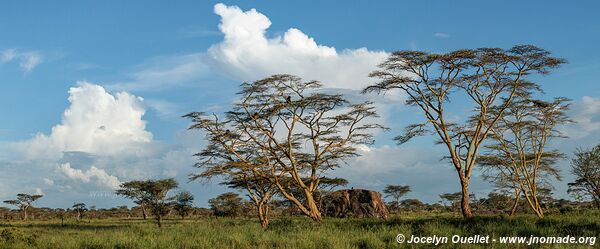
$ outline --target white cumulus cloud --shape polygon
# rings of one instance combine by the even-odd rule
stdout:
[[[103,170],[96,167],[92,166],[86,171],[79,169],[73,169],[69,163],[64,163],[58,167],[58,171],[63,174],[70,179],[83,182],[88,183],[93,181],[99,185],[107,187],[113,189],[117,189],[121,183],[117,177],[110,175]]]
[[[145,112],[140,98],[125,92],[121,92],[114,94],[108,93],[103,87],[87,82],[80,82],[69,90],[69,98],[70,106],[64,111],[61,123],[53,127],[50,135],[40,133],[30,140],[18,144],[19,148],[23,151],[27,159],[60,158],[63,152],[76,151],[90,153],[96,155],[110,155],[128,153],[144,153],[143,145],[152,141],[152,134],[145,130],[145,122],[142,118]]]
[[[227,6],[223,4],[217,4],[214,8],[215,13],[221,16],[220,30],[224,35],[224,41],[214,45],[209,49],[208,53],[220,69],[240,80],[256,80],[272,74],[286,73],[298,75],[308,80],[321,80],[326,87],[352,89],[363,89],[370,81],[368,74],[389,55],[382,51],[371,51],[366,48],[348,49],[338,52],[334,47],[318,44],[315,40],[296,28],[290,28],[281,36],[267,37],[266,33],[271,24],[269,18],[253,9],[244,12],[238,6]]]

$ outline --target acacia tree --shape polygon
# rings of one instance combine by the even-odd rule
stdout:
[[[121,189],[116,190],[116,194],[125,196],[127,198],[134,199],[141,203],[148,206],[157,223],[158,227],[161,228],[162,224],[161,222],[163,217],[169,214],[174,203],[173,204],[174,197],[167,197],[168,192],[178,187],[178,184],[176,180],[172,178],[167,178],[169,179],[137,181],[132,181],[121,184]]]
[[[215,216],[228,216],[232,217],[236,216],[240,214],[242,209],[242,198],[239,194],[232,192],[228,192],[220,195],[214,198],[207,200]]]
[[[17,207],[21,210],[22,214],[22,218],[23,220],[27,220],[28,216],[27,210],[31,207],[32,207],[33,202],[43,197],[43,195],[33,195],[21,193],[17,195],[17,199],[13,200],[7,200],[3,202],[10,205],[18,206]]]
[[[583,199],[587,198],[592,199],[598,209],[600,209],[600,145],[598,145],[589,150],[578,149],[575,154],[575,158],[571,161],[571,171],[576,177],[575,181],[569,184],[569,192],[579,199]]]
[[[192,209],[192,205],[193,203],[194,197],[192,193],[188,191],[183,191],[178,193],[175,197],[175,199],[174,208],[179,215],[184,219],[189,213]]]
[[[557,150],[548,150],[546,146],[552,138],[562,137],[561,133],[557,130],[557,126],[570,122],[565,113],[568,108],[567,99],[558,98],[551,102],[536,100],[529,100],[518,96],[505,110],[505,114],[501,117],[493,128],[490,137],[492,142],[485,147],[489,150],[478,159],[479,163],[490,168],[493,173],[499,175],[498,180],[502,182],[510,182],[515,190],[513,209],[518,204],[521,194],[525,199],[527,204],[539,218],[543,218],[544,214],[538,193],[539,187],[551,189],[552,179],[560,180],[559,171],[554,165],[558,159],[564,158],[564,155]],[[496,110],[491,110],[489,114],[494,115]]]
[[[400,202],[400,198],[411,191],[410,186],[394,185],[388,185],[384,188],[383,192],[387,195],[384,197],[392,197],[394,200],[394,204],[396,208],[399,208],[401,203]]]
[[[231,188],[239,189],[247,191],[247,195],[251,200],[258,214],[261,225],[264,229],[268,228],[269,222],[270,203],[274,194],[276,191],[276,186],[265,178],[255,175],[249,176],[244,174],[240,174],[227,181],[221,183]]]
[[[84,212],[88,210],[85,203],[76,203],[72,206],[73,210],[77,213],[77,220],[80,220],[82,217]]]
[[[316,81],[303,81],[298,77],[290,75],[274,75],[251,83],[242,83],[242,90],[239,94],[240,99],[234,106],[233,110],[226,113],[225,118],[221,119],[216,115],[209,116],[201,112],[194,112],[184,116],[192,119],[193,125],[189,128],[204,130],[208,138],[209,144],[198,156],[202,162],[195,165],[205,170],[199,175],[207,177],[220,174],[233,175],[255,175],[275,185],[278,193],[293,203],[305,215],[316,221],[321,221],[321,213],[313,195],[318,189],[322,174],[336,168],[343,160],[357,155],[356,146],[360,144],[369,144],[373,142],[371,131],[384,127],[368,122],[377,115],[370,103],[350,104],[340,95],[320,92],[321,84]],[[300,197],[292,193],[291,189],[301,189]]]
[[[143,191],[145,197],[144,197],[154,216],[159,228],[163,227],[161,222],[163,217],[169,214],[173,205],[173,197],[167,197],[168,192],[178,187],[178,184],[176,180],[172,178],[167,179],[157,180],[148,180],[143,182],[141,190]]]
[[[443,202],[448,202],[453,209],[458,206],[462,198],[462,193],[460,192],[457,192],[453,193],[445,193],[440,195],[440,200],[441,198]]]
[[[425,118],[424,122],[407,126],[404,134],[395,138],[399,144],[405,143],[415,136],[433,133],[448,150],[448,158],[454,167],[461,185],[461,208],[463,217],[471,217],[472,213],[469,204],[469,184],[479,151],[495,123],[499,120],[516,95],[523,95],[539,87],[526,79],[528,75],[535,74],[549,74],[549,70],[563,64],[565,60],[551,57],[549,52],[531,45],[519,45],[507,50],[496,48],[484,48],[459,50],[443,54],[436,54],[418,51],[398,51],[391,54],[386,61],[379,65],[379,69],[369,74],[380,81],[364,89],[363,93],[370,92],[382,93],[392,90],[398,89],[407,95],[406,104],[420,109]],[[448,118],[447,104],[452,101],[470,105],[474,119],[461,121]],[[494,107],[499,107],[493,116],[488,112]],[[428,126],[434,130],[427,130]]]
[[[147,213],[146,206],[147,201],[145,198],[144,192],[142,188],[144,184],[144,181],[132,181],[126,182],[121,184],[119,189],[114,192],[118,195],[120,195],[132,200],[140,206],[144,221],[147,217]]]

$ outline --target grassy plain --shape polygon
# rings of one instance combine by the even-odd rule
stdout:
[[[492,243],[488,244],[469,245],[445,244],[434,246],[429,244],[413,245],[396,243],[396,234],[428,236],[477,235],[490,235],[493,239],[502,236],[596,236],[600,236],[600,214],[597,210],[575,213],[549,215],[541,221],[527,214],[511,217],[500,215],[479,216],[472,219],[464,220],[453,214],[430,214],[422,213],[401,215],[387,220],[367,219],[344,219],[326,218],[321,224],[316,224],[305,218],[275,218],[267,231],[261,229],[257,221],[252,219],[208,218],[181,220],[176,219],[166,220],[163,229],[158,229],[151,220],[129,219],[116,219],[69,221],[63,226],[59,220],[43,221],[0,221],[0,248],[408,248],[526,248],[526,245]],[[562,245],[537,244],[532,248],[600,248],[597,240],[595,245]]]

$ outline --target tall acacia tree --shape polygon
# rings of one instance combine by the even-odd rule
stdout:
[[[430,133],[426,128],[434,128],[430,132],[436,135],[449,152],[447,157],[454,167],[461,185],[461,208],[463,217],[471,217],[472,213],[469,204],[469,185],[473,169],[476,163],[480,148],[498,119],[502,117],[504,111],[510,104],[515,96],[525,94],[539,87],[527,79],[530,74],[548,74],[551,69],[563,64],[565,60],[550,56],[550,52],[531,45],[519,45],[507,50],[496,48],[484,48],[459,50],[443,54],[436,54],[418,51],[398,51],[391,54],[386,61],[379,65],[379,69],[369,75],[379,81],[363,90],[364,93],[369,92],[381,93],[397,89],[405,93],[407,97],[406,104],[420,109],[426,118],[424,122],[407,126],[405,134],[395,138],[399,144],[407,142],[413,137]],[[450,118],[447,110],[448,104],[451,100],[456,103],[464,103],[469,107],[472,113],[466,117],[474,116],[474,120],[467,120],[463,122]],[[494,106],[500,110],[492,117],[489,112]]]
[[[552,189],[551,181],[555,179],[560,180],[560,172],[554,165],[557,160],[564,158],[563,154],[557,150],[547,150],[547,145],[552,138],[562,137],[561,133],[557,130],[558,126],[570,122],[565,113],[569,106],[565,98],[557,98],[553,101],[549,102],[538,100],[529,100],[518,96],[509,106],[493,128],[490,135],[491,143],[485,146],[488,150],[478,159],[478,163],[491,168],[499,176],[498,180],[502,182],[510,182],[515,190],[515,198],[513,208],[518,204],[521,195],[525,198],[526,202],[535,214],[540,218],[544,218],[544,213],[539,195],[539,188]],[[496,110],[491,110],[490,115],[495,115]]]
[[[377,116],[371,103],[350,104],[341,94],[330,94],[319,91],[321,84],[316,81],[305,81],[293,75],[275,75],[250,83],[242,83],[242,90],[239,94],[240,99],[234,106],[233,110],[226,113],[225,118],[221,119],[216,115],[209,116],[201,112],[194,112],[184,116],[193,119],[191,129],[200,129],[206,132],[209,144],[198,156],[202,161],[196,165],[205,171],[199,175],[209,176],[216,174],[236,175],[241,174],[251,174],[265,179],[276,186],[277,192],[290,201],[305,215],[316,221],[321,221],[321,213],[313,195],[318,189],[322,174],[336,168],[343,160],[357,155],[356,145],[373,143],[372,131],[383,127],[370,121]],[[291,189],[301,189],[300,197],[292,193]]]

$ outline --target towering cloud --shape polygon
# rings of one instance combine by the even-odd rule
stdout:
[[[295,74],[307,79],[322,81],[327,87],[351,89],[362,89],[369,81],[367,75],[380,63],[384,60],[387,54],[381,51],[369,51],[366,47],[353,50],[349,49],[339,52],[333,47],[318,44],[315,40],[296,28],[290,28],[281,36],[269,38],[265,35],[272,22],[266,16],[253,9],[245,12],[236,6],[227,6],[223,4],[217,4],[214,8],[215,13],[221,16],[220,30],[224,35],[224,40],[220,43],[213,45],[207,53],[220,70],[240,80],[255,80],[272,74],[283,73]]]
[[[145,112],[141,103],[142,99],[125,92],[121,92],[114,95],[107,92],[103,87],[87,82],[79,82],[77,86],[69,90],[69,101],[71,105],[64,111],[61,124],[54,126],[50,135],[38,134],[32,139],[19,144],[27,159],[60,158],[63,152],[73,151],[90,153],[96,155],[110,155],[126,153],[142,153],[142,146],[152,140],[152,134],[145,130],[145,121],[141,119]]]

